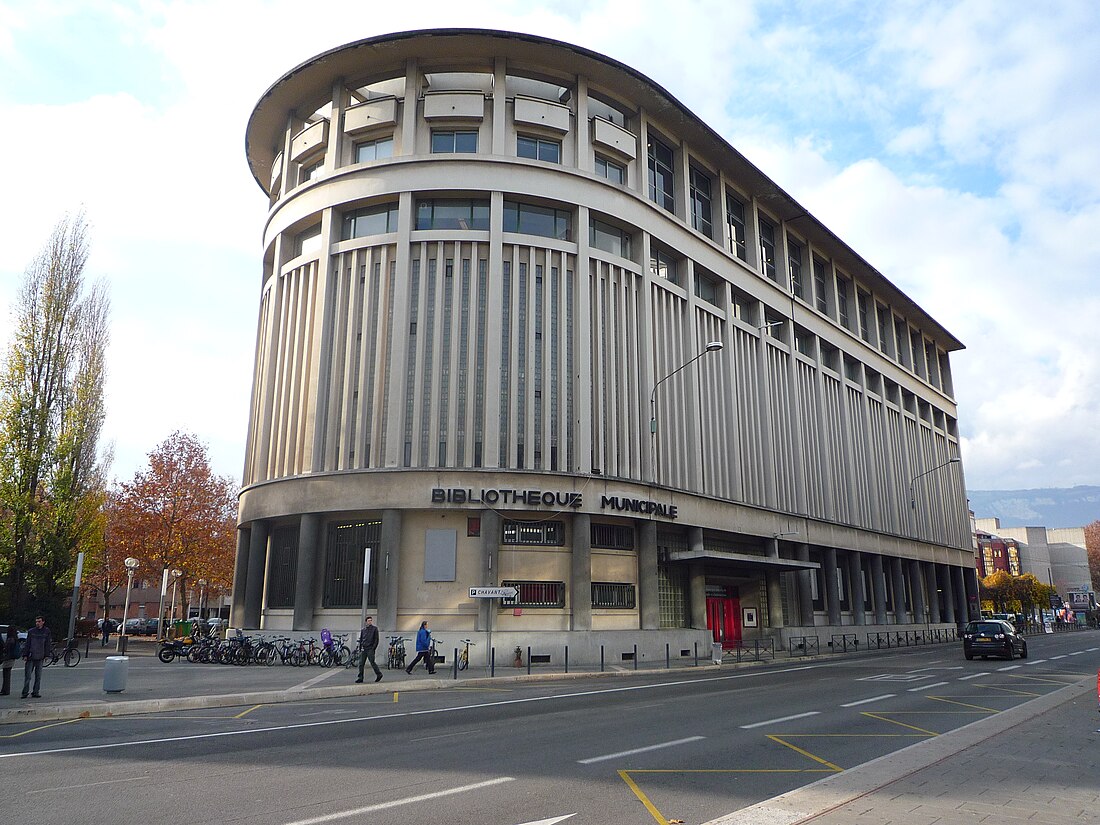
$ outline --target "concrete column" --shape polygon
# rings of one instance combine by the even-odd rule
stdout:
[[[690,620],[692,629],[707,629],[705,564],[700,561],[692,561],[689,565]]]
[[[812,578],[814,571],[808,569],[799,571],[796,575],[799,605],[800,623],[804,626],[813,626],[815,622],[812,597]],[[802,543],[797,545],[796,552],[796,558],[800,561],[806,562],[810,561],[809,544]]]
[[[963,625],[967,620],[968,612],[968,605],[965,581],[963,568],[956,566],[951,566],[949,570],[952,586],[956,611],[956,626],[961,629]]]
[[[315,608],[315,580],[316,560],[319,552],[322,520],[320,514],[302,514],[300,522],[298,544],[293,621],[292,628],[296,631],[312,630],[312,621]]]
[[[588,514],[578,513],[573,517],[570,599],[572,618],[571,629],[575,631],[589,631],[592,627],[591,589],[592,578],[591,573],[591,518]]]
[[[938,577],[937,570],[937,565],[934,563],[925,563],[924,566],[928,595],[928,611],[929,621],[933,624],[940,624],[941,618]]]
[[[946,565],[937,565],[937,569],[938,573],[937,577],[944,592],[944,599],[945,615],[940,618],[944,623],[956,624],[956,612],[955,589],[950,567]]]
[[[978,594],[979,594],[976,570],[972,566],[964,568],[959,568],[962,576],[966,594],[966,608],[963,615],[967,621],[975,620],[980,618],[980,609],[978,601]]]
[[[242,626],[248,629],[256,629],[260,627],[268,541],[270,530],[270,522],[262,520],[252,522],[250,535],[245,594],[245,605]]]
[[[233,584],[231,600],[230,625],[235,628],[244,627],[245,599],[249,558],[250,528],[238,528]]]
[[[875,624],[885,625],[887,621],[886,600],[886,582],[882,555],[874,554],[870,556],[870,563],[873,607]]]
[[[777,570],[766,570],[765,575],[766,590],[767,594],[769,626],[773,629],[780,629],[784,627],[781,580],[781,573]],[[778,540],[774,538],[765,542],[765,551],[768,558],[779,559]]]
[[[892,556],[889,560],[890,565],[894,606],[895,624],[909,624],[909,616],[905,606],[905,583],[902,565],[902,558]]]
[[[861,554],[857,551],[848,551],[848,566],[851,595],[853,625],[866,625],[865,598],[866,600]]]
[[[389,631],[397,632],[398,627],[398,600],[400,577],[400,563],[402,535],[402,511],[394,509],[382,510],[382,521],[379,552],[376,625]]]
[[[469,583],[475,586],[496,586],[502,578],[499,560],[500,541],[502,536],[502,516],[495,510],[482,510],[481,514],[480,557],[479,569],[481,573],[479,580]],[[498,608],[499,603],[497,599],[479,599],[478,611],[477,630],[484,631],[490,629],[491,613]],[[496,443],[493,444],[493,454],[496,455]]]
[[[655,630],[660,628],[659,586],[658,581],[657,526],[655,521],[641,521],[637,529],[638,542],[638,576],[640,625],[642,630]]]
[[[913,602],[914,623],[923,624],[927,622],[927,614],[924,590],[923,564],[917,560],[911,558],[908,562],[908,574]]]
[[[837,560],[836,549],[832,547],[825,547],[824,552],[824,570],[825,598],[828,617],[828,624],[834,626],[841,626],[841,621],[837,575]]]

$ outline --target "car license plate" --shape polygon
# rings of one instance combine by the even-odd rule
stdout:
[[[977,637],[976,641],[981,642],[986,642],[990,641],[990,637]]]

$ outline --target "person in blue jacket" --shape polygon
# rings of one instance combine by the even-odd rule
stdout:
[[[426,620],[421,623],[416,639],[416,656],[406,668],[406,673],[411,675],[413,669],[423,658],[428,674],[435,674],[435,664],[432,656],[430,652],[431,644],[431,633],[428,627],[428,621]]]

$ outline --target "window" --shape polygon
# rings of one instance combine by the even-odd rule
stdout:
[[[890,316],[890,311],[886,306],[876,303],[877,326],[878,336],[878,344],[880,351],[885,354],[889,354],[889,340],[888,323]]]
[[[650,272],[653,277],[666,279],[676,284],[680,283],[677,271],[677,263],[675,258],[671,253],[653,243],[651,247],[650,260]]]
[[[869,322],[869,315],[870,297],[868,293],[858,288],[856,290],[859,335],[866,341],[870,342],[871,338],[871,332]]]
[[[552,607],[560,608],[565,606],[565,583],[558,581],[523,581],[507,580],[502,582],[503,587],[515,587],[518,592],[516,598],[501,598],[501,604],[510,607]]]
[[[634,528],[627,525],[620,525],[592,523],[590,532],[591,538],[591,547],[596,548],[630,550],[634,548]]]
[[[427,199],[416,202],[416,230],[489,230],[489,201],[485,199]]]
[[[560,163],[561,153],[561,143],[556,141],[520,135],[517,141],[517,153],[519,157],[539,160],[554,163]]]
[[[778,281],[775,264],[775,227],[762,217],[759,222],[760,228],[761,267],[764,274],[773,281]]]
[[[814,300],[816,309],[821,313],[826,314],[828,310],[827,283],[827,275],[829,267],[827,262],[815,256],[814,255],[812,262],[814,289]]]
[[[673,212],[675,207],[674,188],[674,159],[672,150],[650,134],[648,141],[649,194],[651,199],[660,206],[668,211]]]
[[[353,238],[387,233],[397,231],[398,207],[397,203],[383,204],[346,213],[343,218],[341,240],[347,240]]]
[[[476,153],[478,146],[478,131],[455,131],[447,130],[445,131],[432,131],[431,136],[431,153]]]
[[[359,608],[363,602],[363,592],[365,547],[378,548],[381,537],[381,522],[373,522],[329,525],[325,550],[325,573],[322,606],[326,608]],[[371,556],[371,572],[367,596],[367,604],[377,605],[378,558],[381,554],[375,551]]]
[[[304,184],[312,180],[317,177],[323,168],[324,164],[324,159],[322,158],[314,162],[299,166],[298,185]]]
[[[633,584],[621,583],[593,582],[591,586],[592,607],[616,609],[634,609],[636,604],[635,597],[635,588]]]
[[[626,258],[630,258],[631,246],[631,236],[626,232],[614,226],[592,217],[590,224],[590,246]]]
[[[850,329],[851,320],[849,310],[849,297],[850,281],[838,273],[836,279],[836,292],[837,318],[841,325]]]
[[[504,232],[515,232],[553,238],[566,241],[571,240],[571,215],[568,211],[505,200],[503,228]]]
[[[695,272],[695,292],[696,296],[716,306],[719,304],[719,283],[715,278],[702,272],[697,266]]]
[[[393,147],[393,140],[391,135],[386,137],[362,142],[355,144],[355,162],[360,163],[392,157]]]
[[[626,183],[626,172],[625,167],[596,153],[595,158],[595,173],[613,183],[622,185]]]
[[[807,296],[803,280],[802,273],[803,247],[788,236],[787,242],[788,264],[792,291],[799,298],[805,300]]]
[[[318,252],[321,248],[321,228],[320,223],[298,234],[295,240],[295,257]]]
[[[734,288],[732,291],[732,308],[734,317],[743,322],[755,326],[756,324],[756,310],[757,302],[748,295],[739,291]]]
[[[711,181],[708,175],[691,165],[689,176],[689,188],[691,219],[692,227],[708,237],[712,237],[711,200]]]
[[[726,196],[726,218],[729,231],[729,237],[730,251],[743,261],[747,261],[745,203],[727,191]]]
[[[515,521],[505,521],[503,525],[503,537],[502,544],[509,545],[530,545],[561,546],[564,542],[564,531],[563,522],[559,521],[531,522]]]
[[[293,607],[296,582],[299,531],[297,526],[289,526],[275,528],[271,533],[270,558],[266,579],[267,583],[266,603],[268,607],[277,608]]]

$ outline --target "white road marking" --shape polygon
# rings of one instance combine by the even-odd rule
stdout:
[[[656,750],[688,743],[705,739],[705,736],[694,736],[686,738],[652,745],[605,755],[578,760],[578,764],[590,764],[622,757]]]
[[[289,691],[300,691],[308,688],[335,675],[344,671],[344,668],[332,668],[326,670],[321,674],[295,686],[288,688]]]
[[[1084,651],[1075,651],[1077,652],[1072,652],[1067,655],[1071,656],[1081,655]]]
[[[959,681],[962,681],[971,679],[976,678],[984,674],[980,673],[975,673],[963,677],[959,677]]]
[[[443,797],[480,789],[514,781],[514,777],[500,777],[495,779],[406,798],[389,801],[346,811],[338,812],[318,817],[293,822],[288,825],[315,825],[410,804],[414,804]]]
[[[1066,658],[1066,655],[1062,654],[1064,655],[1058,655],[1050,657],[1051,661],[1056,660],[1064,658]]]
[[[26,795],[31,795],[47,793],[52,793],[119,783],[126,782],[141,781],[147,779],[149,775],[141,775],[139,776],[98,782],[71,786],[61,786],[53,788],[27,791]]]
[[[522,825],[555,825],[576,815],[575,813],[567,815],[540,820],[536,822],[523,823]]]
[[[1095,647],[1091,648],[1087,648],[1085,652],[1094,652],[1100,650],[1100,647]]]
[[[908,692],[917,692],[922,691],[941,686],[949,684],[948,682],[942,681],[908,689]]]
[[[0,759],[8,759],[121,748],[126,747],[212,739],[227,737],[305,729],[318,727],[450,713],[525,704],[647,690],[651,689],[755,678],[767,675],[794,673],[836,667],[837,664],[829,663],[820,665],[807,665],[770,671],[757,671],[693,679],[564,693],[413,711],[407,711],[341,719],[299,723],[285,725],[188,735],[155,739],[146,739],[22,752],[0,753]]]
[[[741,729],[750,729],[779,723],[807,717],[819,714],[818,710],[804,713],[787,716],[741,726]]]
[[[1029,666],[1038,664],[1048,661],[1045,659],[1040,659],[1036,660],[1031,660],[1025,663],[1025,666]]]
[[[880,696],[872,697],[843,704],[839,707],[848,708],[853,707],[886,699],[895,697],[897,694],[885,694]]]
[[[997,669],[998,672],[1009,671],[1018,669],[1022,666],[1017,664],[1018,665],[1011,665],[1003,667]]]

